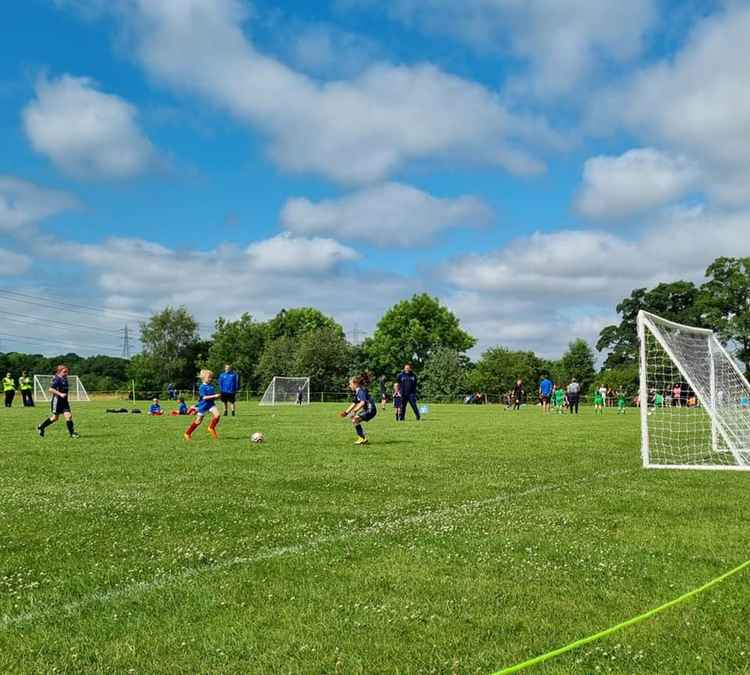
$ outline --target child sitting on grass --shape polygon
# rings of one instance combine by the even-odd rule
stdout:
[[[149,416],[163,416],[163,410],[161,409],[160,402],[158,398],[154,398],[148,412]]]
[[[170,413],[174,416],[178,416],[185,415],[189,414],[189,410],[184,398],[184,397],[180,396],[178,400],[179,404],[178,409]]]

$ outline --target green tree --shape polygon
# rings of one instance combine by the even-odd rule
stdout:
[[[257,371],[261,389],[265,389],[275,376],[287,376],[291,377],[304,376],[306,375],[297,371],[297,350],[298,340],[287,336],[282,336],[276,339],[269,340],[266,344],[258,364]]]
[[[709,266],[706,272],[707,282],[701,287],[699,304],[706,324],[717,331],[721,340],[732,348],[736,356],[745,366],[745,371],[750,374],[750,257],[739,258],[719,257]]]
[[[183,307],[176,308],[168,307],[140,324],[143,353],[163,381],[172,381],[181,386],[192,385],[194,381],[195,361],[199,354],[201,343],[197,323],[191,314]]]
[[[699,303],[699,289],[691,282],[677,281],[670,283],[662,283],[650,290],[643,288],[635,289],[628,298],[623,299],[615,308],[622,318],[619,324],[607,326],[601,332],[595,348],[599,351],[610,350],[604,366],[610,368],[628,364],[637,363],[639,350],[637,331],[637,314],[642,309],[670,320],[697,326],[703,325]]]
[[[344,390],[351,360],[351,348],[340,331],[331,327],[325,327],[305,333],[298,341],[295,354],[296,374],[309,377],[311,390],[315,391],[338,392]]]
[[[494,347],[483,353],[475,368],[469,374],[469,383],[473,391],[489,394],[495,396],[501,396],[511,390],[519,377],[523,380],[528,394],[536,391],[538,381],[543,370],[543,361],[533,352],[513,351],[503,347]]]
[[[237,321],[229,321],[221,317],[216,320],[214,332],[207,359],[208,367],[218,373],[222,371],[224,364],[228,363],[234,366],[240,375],[243,386],[256,390],[261,386],[258,376],[258,366],[265,345],[268,332],[268,328],[266,324],[253,321],[250,314],[245,313]]]
[[[596,378],[597,382],[603,384],[616,392],[623,391],[630,397],[637,395],[639,390],[639,368],[637,364],[630,364],[621,366],[614,368],[602,370]]]
[[[566,352],[560,360],[560,373],[566,385],[573,377],[576,377],[584,392],[593,384],[596,378],[595,359],[595,355],[593,350],[585,340],[579,338],[570,343]]]
[[[427,360],[421,373],[420,390],[421,397],[433,401],[441,401],[454,402],[461,399],[467,392],[467,376],[466,359],[456,351],[443,347],[439,347],[432,352]]]
[[[419,371],[433,352],[440,348],[446,348],[462,353],[474,346],[476,340],[461,328],[457,317],[446,308],[435,298],[427,294],[420,294],[397,304],[388,310],[379,322],[373,335],[364,343],[364,348],[370,358],[372,366],[379,372],[394,373],[400,370],[406,362],[412,362]]]
[[[335,320],[314,308],[302,307],[303,308],[283,309],[268,323],[268,335],[271,340],[277,339],[284,336],[294,338],[319,329],[327,328],[335,331],[344,337],[344,330]]]

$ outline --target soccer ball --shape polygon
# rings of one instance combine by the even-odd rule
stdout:
[[[260,432],[256,432],[252,434],[251,439],[250,439],[252,443],[263,443],[265,440],[264,434]]]

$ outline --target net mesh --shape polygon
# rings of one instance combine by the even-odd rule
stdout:
[[[307,405],[310,401],[310,382],[309,378],[296,377],[282,377],[276,376],[269,385],[264,394],[259,405],[273,405],[292,404]]]
[[[644,462],[653,466],[750,468],[750,391],[745,379],[711,332],[677,325],[649,315],[642,320],[642,335],[644,351],[641,376],[645,382],[641,396],[642,416],[648,432],[644,437]]]
[[[69,390],[68,397],[70,401],[79,402],[86,402],[90,400],[89,396],[83,384],[78,376],[69,375],[68,380]],[[49,375],[34,375],[34,397],[36,400],[49,401],[50,397],[48,390],[51,384],[53,377]]]

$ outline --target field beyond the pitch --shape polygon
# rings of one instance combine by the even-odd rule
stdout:
[[[684,593],[750,558],[750,474],[729,472],[647,471],[640,468],[638,412],[548,416],[531,407],[514,414],[498,406],[431,406],[423,422],[395,423],[390,408],[367,426],[372,445],[356,449],[351,424],[334,417],[340,406],[260,408],[256,403],[239,404],[239,417],[222,419],[219,442],[210,441],[204,424],[190,444],[180,439],[189,419],[104,414],[113,402],[73,404],[81,439],[69,440],[61,421],[41,440],[33,432],[47,408],[0,410],[0,672],[274,673],[486,673],[545,652],[629,618]],[[750,576],[745,572],[692,601],[626,631],[562,657],[538,669],[546,673],[750,673]],[[266,434],[266,444],[251,445],[248,436],[257,430]]]

